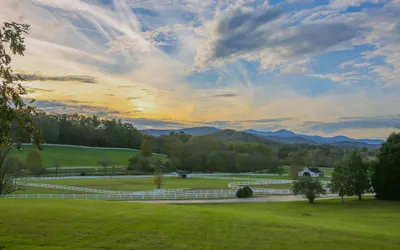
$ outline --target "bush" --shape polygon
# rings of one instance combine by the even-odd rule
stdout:
[[[253,193],[250,187],[246,186],[243,188],[241,188],[237,190],[236,197],[239,198],[247,198],[253,196]]]
[[[245,194],[243,189],[241,188],[237,190],[236,197],[239,198],[245,198]]]
[[[253,196],[253,192],[251,188],[249,186],[245,186],[243,189],[245,196],[246,197],[251,197]]]
[[[81,176],[86,176],[86,173],[85,172],[81,172],[80,175]]]

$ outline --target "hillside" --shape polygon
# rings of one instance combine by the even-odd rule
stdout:
[[[214,136],[218,139],[223,141],[234,142],[242,142],[261,143],[267,145],[274,146],[278,146],[282,144],[281,142],[274,140],[263,138],[259,136],[247,133],[242,131],[228,130],[221,130],[217,132],[212,134]]]
[[[0,221],[6,226],[0,227],[0,248],[9,249],[137,249],[209,250],[218,249],[299,249],[317,250],[358,249],[397,249],[400,244],[400,202],[365,201],[346,201],[345,205],[340,204],[338,200],[318,201],[314,206],[304,202],[222,204],[178,205],[147,204],[130,202],[121,202],[30,199],[9,199],[0,199],[1,214]]]
[[[268,132],[253,130],[253,129],[242,131],[237,131],[230,129],[226,129],[224,130],[213,127],[194,127],[192,128],[187,128],[175,130],[161,130],[153,129],[141,130],[142,133],[155,136],[167,135],[172,132],[178,133],[181,132],[195,136],[212,134],[216,136],[221,136],[221,131],[231,131],[230,133],[236,132],[235,138],[231,138],[227,135],[222,135],[223,139],[230,141],[235,141],[260,142],[268,145],[273,144],[272,141],[290,144],[305,144],[326,145],[330,145],[347,148],[359,148],[363,147],[372,148],[379,148],[381,144],[384,140],[378,139],[355,139],[343,136],[327,137],[323,137],[315,135],[311,135],[297,134],[291,131],[283,129],[276,131],[266,131]],[[256,139],[255,136],[269,140],[268,144],[262,140]],[[254,136],[250,136],[248,136],[249,134]]]

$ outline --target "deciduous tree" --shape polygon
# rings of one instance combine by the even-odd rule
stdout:
[[[302,195],[309,200],[309,203],[314,203],[315,198],[318,198],[321,194],[325,194],[325,190],[323,188],[322,184],[316,179],[311,178],[313,177],[301,177],[301,178],[293,183],[292,190],[295,195],[299,195],[300,194]]]
[[[27,33],[29,29],[29,25],[25,24],[11,23],[5,22],[0,29],[0,112],[1,116],[0,123],[0,195],[8,194],[21,188],[16,184],[15,177],[11,172],[10,168],[5,166],[6,158],[11,150],[12,143],[16,143],[19,150],[21,149],[21,139],[27,135],[35,145],[39,145],[42,141],[38,131],[31,117],[36,113],[35,107],[29,105],[34,101],[26,104],[22,96],[27,93],[21,82],[26,79],[13,73],[11,66],[12,59],[11,55],[23,55],[25,50],[24,37]]]
[[[349,182],[349,193],[357,196],[360,201],[362,199],[362,195],[371,187],[368,172],[368,165],[364,163],[361,157],[357,151],[353,151],[353,152],[350,157],[349,162],[349,170],[348,174]]]
[[[349,170],[349,166],[348,161],[343,160],[343,161],[336,163],[334,169],[329,187],[332,193],[338,193],[338,194],[341,198],[341,202],[344,203],[343,197],[351,192],[350,189],[351,188],[350,183],[349,176],[350,178]]]

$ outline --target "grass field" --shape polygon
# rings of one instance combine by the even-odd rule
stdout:
[[[400,249],[400,203],[370,200],[366,201],[346,201],[345,205],[340,204],[338,200],[319,201],[314,205],[303,202],[224,204],[208,205],[180,205],[146,204],[127,202],[86,201],[66,200],[27,200],[10,199],[0,199],[1,211],[0,216],[0,248],[16,250],[20,249],[55,250],[78,249],[169,249],[178,250],[182,249],[201,250],[227,249],[234,250],[252,249],[314,249],[319,250]]]
[[[152,178],[129,178],[127,179],[77,179],[55,180],[48,180],[28,181],[32,182],[52,184],[72,186],[87,187],[99,189],[115,190],[122,191],[137,191],[150,190],[155,189],[155,185],[152,184]],[[172,178],[164,178],[164,183],[162,186],[163,189],[177,189],[181,188],[200,189],[227,189],[229,180],[209,179],[194,178],[192,179],[179,179],[170,177]],[[286,189],[290,188],[290,184],[272,184],[267,186],[267,188],[282,189]]]
[[[51,146],[43,146],[43,151],[41,151],[44,166],[48,168],[53,166],[54,162],[57,160],[60,162],[61,166],[98,166],[99,160],[106,156],[109,160],[111,165],[128,165],[128,159],[137,153],[134,151],[123,150],[113,149],[93,149],[73,147]],[[10,155],[16,156],[21,158],[19,159],[25,160],[30,151],[37,149],[33,146],[23,146],[22,151],[18,152],[15,148]]]
[[[78,179],[56,180],[50,180],[28,181],[31,182],[45,183],[52,184],[72,186],[87,187],[99,189],[103,189],[125,191],[136,191],[151,190],[156,188],[156,186],[152,184],[152,178],[130,178],[128,179]],[[202,179],[186,179],[168,178],[164,178],[164,183],[162,186],[163,189],[176,189],[181,188],[204,189],[228,189],[228,180]]]

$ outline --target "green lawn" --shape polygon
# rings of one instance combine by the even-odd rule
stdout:
[[[128,159],[134,155],[135,155],[135,151],[122,150],[114,149],[92,149],[73,147],[51,146],[43,146],[43,151],[41,151],[44,167],[53,167],[54,162],[57,160],[60,162],[61,166],[99,166],[98,161],[104,157],[108,158],[111,166],[114,165],[128,165]],[[35,146],[23,146],[22,151],[19,152],[14,148],[11,155],[19,157],[24,161],[31,150],[36,150]]]
[[[7,199],[0,199],[1,210],[0,217],[0,249],[60,250],[73,249],[143,249],[204,250],[227,249],[231,250],[278,249],[354,250],[365,249],[400,249],[400,203],[370,200],[366,201],[346,201],[345,205],[340,204],[338,200],[318,201],[314,206],[304,202],[224,204],[206,205],[183,205],[147,204],[127,202],[88,201],[66,200]]]
[[[72,186],[87,187],[101,189],[124,191],[142,191],[155,189],[155,185],[152,184],[152,178],[138,178],[116,179],[105,179],[76,179],[54,180],[49,180],[27,181],[30,182],[43,183],[61,185]],[[170,177],[166,177],[162,186],[163,189],[177,189],[181,188],[200,189],[227,189],[229,180],[209,179],[196,178],[188,179],[181,179]],[[289,184],[270,184],[266,186],[266,188],[281,189],[287,189],[292,186]]]

